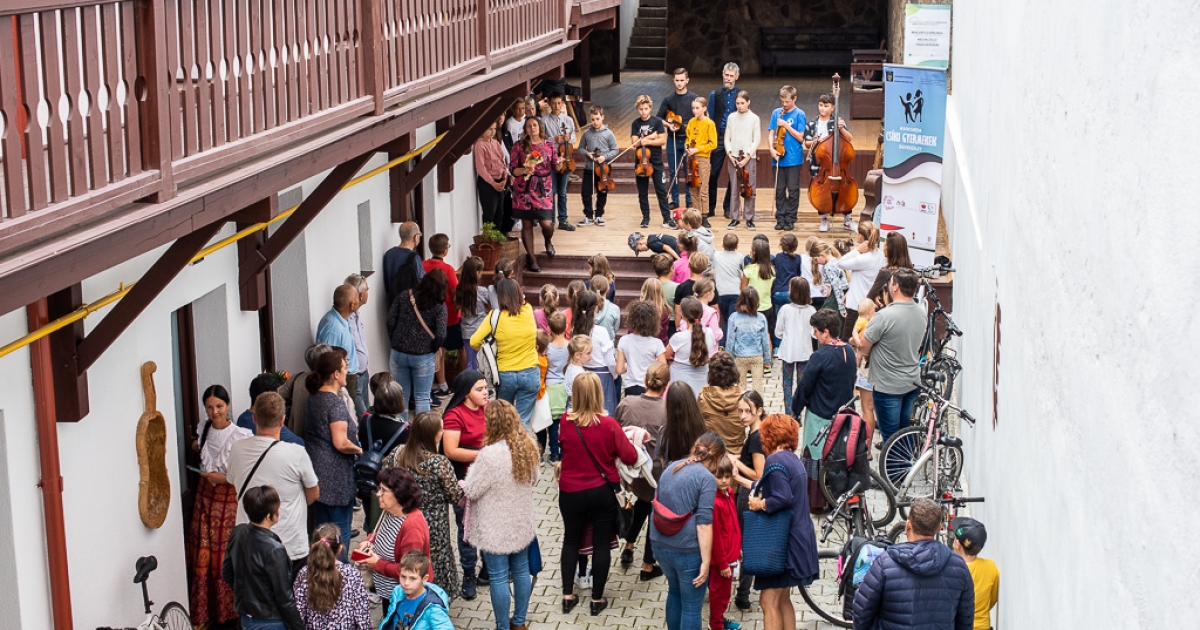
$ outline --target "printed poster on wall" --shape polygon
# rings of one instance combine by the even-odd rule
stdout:
[[[913,263],[918,266],[932,266],[935,254],[940,204],[947,87],[945,71],[940,69],[884,65],[884,106],[883,180],[880,228],[883,233],[895,231],[905,235]]]
[[[907,4],[905,12],[904,41],[904,64],[912,66],[948,68],[950,58],[951,4]]]

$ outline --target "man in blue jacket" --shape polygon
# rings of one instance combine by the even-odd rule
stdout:
[[[966,562],[935,538],[942,524],[943,512],[939,504],[927,498],[919,498],[912,503],[906,525],[907,542],[891,546],[873,562],[857,591],[853,602],[854,630],[873,630],[878,628],[934,630],[972,630],[974,614],[974,587]]]

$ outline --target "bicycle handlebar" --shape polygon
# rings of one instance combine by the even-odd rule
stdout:
[[[846,504],[849,499],[859,493],[863,485],[861,481],[857,481],[851,489],[840,497],[837,504],[831,513],[824,521],[822,525],[822,530],[821,543],[825,543],[831,532],[832,532],[834,520],[841,512],[842,507]]]
[[[961,418],[966,420],[972,425],[976,425],[976,420],[965,410],[960,408],[956,408],[959,413]]]

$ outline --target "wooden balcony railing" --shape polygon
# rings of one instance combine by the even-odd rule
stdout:
[[[375,113],[407,96],[445,86],[566,38],[567,2],[559,0],[7,0],[0,4],[0,234],[62,218],[83,219],[143,197],[170,198],[178,186],[364,115]]]

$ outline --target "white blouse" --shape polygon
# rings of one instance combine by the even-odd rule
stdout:
[[[231,422],[225,429],[217,429],[210,425],[201,452],[201,471],[205,473],[216,472],[227,475],[228,467],[228,460],[232,445],[237,441],[254,436],[252,432]]]

